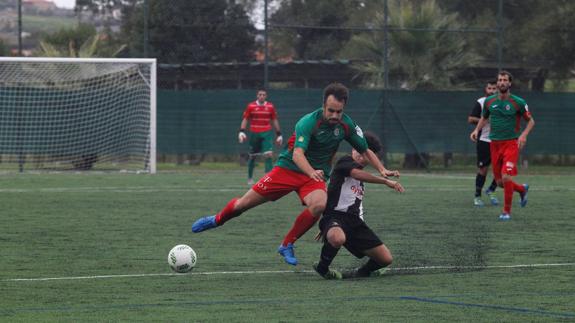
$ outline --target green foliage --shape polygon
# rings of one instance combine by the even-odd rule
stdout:
[[[464,28],[457,14],[448,14],[439,7],[434,0],[416,1],[390,2],[389,10],[390,14],[389,23],[392,27],[411,30],[389,31],[389,72],[395,76],[395,87],[400,87],[404,89],[430,89],[445,88],[457,86],[456,81],[458,71],[477,62],[479,57],[471,51],[464,37],[447,31],[451,29]],[[358,67],[358,71],[366,79],[365,86],[377,88],[383,86],[384,42],[384,36],[382,32],[366,34],[355,35],[344,51],[349,51],[349,47],[356,51],[365,51],[364,56],[371,61]],[[373,12],[373,18],[377,27],[384,28],[384,16],[383,7]]]
[[[575,18],[575,3],[572,1],[567,1],[561,0],[557,5],[541,7],[541,14],[535,16],[531,24],[538,27],[536,34],[529,37],[536,37],[539,41],[531,42],[525,42],[524,48],[533,53],[538,58],[546,60],[549,64],[548,68],[550,72],[549,77],[554,80],[552,89],[556,91],[565,90],[568,88],[569,81],[575,74]]]
[[[274,31],[272,45],[272,57],[284,57],[289,56],[295,59],[327,59],[336,58],[341,47],[349,40],[351,33],[347,30],[302,28],[285,29],[281,28]],[[353,12],[360,8],[360,1],[336,0],[318,0],[312,1],[295,0],[284,2],[277,12],[272,15],[269,21],[273,24],[287,25],[343,27],[347,25]]]
[[[9,46],[3,41],[5,40],[0,39],[0,56],[9,56],[10,52]]]
[[[63,174],[3,176],[0,221],[2,248],[0,287],[0,322],[89,322],[93,321],[182,322],[461,322],[546,322],[569,321],[574,316],[575,288],[573,281],[573,192],[574,178],[572,168],[559,175],[543,174],[517,177],[531,184],[529,205],[525,208],[513,207],[513,219],[507,223],[497,222],[499,207],[474,208],[472,204],[475,173],[473,169],[457,174],[402,174],[401,180],[407,191],[402,195],[380,185],[367,185],[364,199],[367,223],[382,239],[394,255],[394,264],[383,277],[340,281],[326,281],[312,271],[311,265],[319,259],[321,245],[313,241],[315,227],[297,242],[296,254],[301,263],[296,267],[286,266],[275,250],[302,207],[294,194],[250,210],[217,229],[199,234],[190,233],[190,224],[198,217],[215,212],[230,199],[245,191],[245,169],[235,166],[219,171],[203,166],[154,175],[100,174],[83,175]],[[198,265],[190,274],[176,275],[169,269],[167,259],[169,250],[180,242],[190,245],[198,254]],[[363,263],[342,249],[333,263],[334,268],[345,269]],[[564,266],[505,267],[509,266],[572,263]],[[19,278],[61,278],[56,280],[14,281]]]
[[[221,62],[236,61],[253,61],[252,51],[255,46],[255,29],[251,23],[243,7],[232,1],[220,0],[213,1],[193,0],[149,0],[149,29],[150,51],[149,56],[156,57],[163,63]],[[142,32],[144,28],[144,22],[143,5],[135,4],[126,9],[126,18],[123,23],[123,37],[129,45],[131,56],[143,56],[144,36]]]
[[[93,57],[116,57],[125,47],[125,45],[120,45],[113,37],[111,33],[97,33],[93,26],[85,24],[81,24],[74,28],[65,28],[53,34],[46,35],[40,43],[40,47],[38,51],[37,55],[51,57],[82,57],[86,58]]]
[[[567,89],[568,80],[573,77],[573,70],[575,66],[575,23],[573,17],[575,13],[575,2],[568,0],[552,0],[548,1],[528,0],[504,0],[502,9],[504,34],[503,39],[503,61],[508,64],[530,67],[540,67],[540,76],[552,79],[553,84],[549,89],[557,91]],[[457,12],[471,26],[495,28],[497,24],[497,13],[499,0],[472,1],[460,0],[445,0],[438,3],[449,12]],[[496,34],[473,34],[469,38],[475,52],[494,61],[496,50]]]

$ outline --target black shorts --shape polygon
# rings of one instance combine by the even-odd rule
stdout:
[[[333,227],[340,227],[344,232],[346,236],[346,240],[344,247],[357,258],[361,258],[365,256],[364,251],[368,250],[383,244],[379,238],[367,225],[364,221],[357,216],[335,211],[337,213],[324,214],[319,223],[319,226],[325,241],[327,231]]]
[[[486,167],[490,165],[491,164],[490,147],[490,143],[488,142],[483,141],[479,140],[477,143],[476,147],[477,151],[477,167],[481,168],[482,167]]]

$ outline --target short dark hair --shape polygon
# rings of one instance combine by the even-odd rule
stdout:
[[[261,92],[262,91],[267,93],[267,89],[263,87],[259,87],[261,88],[258,88],[257,93]]]
[[[509,79],[510,82],[512,82],[513,78],[512,74],[508,71],[504,70],[502,70],[498,73],[498,77],[500,75],[507,75]]]
[[[491,79],[487,81],[486,85],[490,85],[497,84],[497,79]]]
[[[347,103],[349,95],[349,91],[347,87],[340,83],[335,82],[330,84],[324,89],[323,98],[323,103],[325,104],[329,96],[332,95],[339,101],[344,103],[345,104]]]
[[[382,148],[382,144],[378,136],[374,133],[369,131],[365,131],[364,134],[368,147],[371,150],[376,154],[380,152]]]

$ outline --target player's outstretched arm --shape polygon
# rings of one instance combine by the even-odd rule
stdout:
[[[395,190],[400,193],[406,191],[403,187],[398,181],[394,181],[384,177],[376,176],[370,173],[363,170],[357,169],[353,169],[350,174],[352,178],[365,182],[379,184],[383,184]]]
[[[367,159],[372,167],[374,167],[381,175],[385,177],[390,176],[399,177],[400,175],[399,171],[397,170],[387,170],[381,162],[375,153],[369,149],[368,149],[362,154],[363,158]]]

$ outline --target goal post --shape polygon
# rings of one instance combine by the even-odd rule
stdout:
[[[21,171],[87,171],[156,172],[156,59],[74,58],[30,58],[0,57],[0,172]]]

